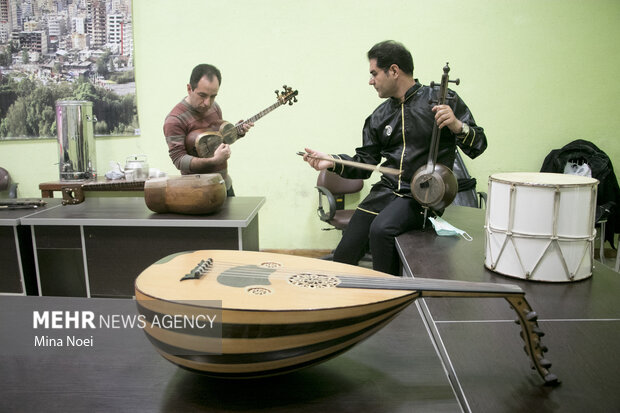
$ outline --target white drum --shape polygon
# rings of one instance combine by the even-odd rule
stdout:
[[[593,261],[593,243],[596,232],[594,228],[598,180],[580,176],[549,173],[498,173],[490,176],[485,226],[485,242],[486,246],[485,267],[500,274],[535,281],[563,282],[580,280],[591,276]]]

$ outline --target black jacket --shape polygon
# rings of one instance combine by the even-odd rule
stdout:
[[[593,143],[585,140],[575,140],[559,149],[554,149],[545,157],[540,172],[563,173],[568,160],[587,163],[592,172],[592,177],[599,180],[597,196],[597,221],[602,216],[607,216],[605,239],[614,247],[614,234],[620,232],[620,189],[610,158]]]
[[[373,185],[371,192],[358,207],[370,213],[379,213],[394,196],[412,197],[410,186],[413,176],[419,168],[427,163],[434,122],[433,101],[436,101],[437,88],[422,85],[416,80],[416,84],[405,93],[405,101],[401,104],[396,98],[389,98],[379,106],[365,121],[362,146],[357,148],[354,157],[343,154],[331,156],[343,159],[372,165],[376,165],[385,157],[382,166],[403,170],[400,176],[383,174],[380,181]],[[469,109],[456,93],[449,90],[447,103],[452,108],[456,117],[470,126],[470,133],[463,139],[459,139],[446,127],[441,130],[437,162],[452,169],[455,159],[456,144],[471,158],[475,158],[486,149],[487,143],[483,128],[477,126]],[[337,164],[334,168],[335,172],[346,178],[359,178],[366,179],[371,176],[372,171]]]

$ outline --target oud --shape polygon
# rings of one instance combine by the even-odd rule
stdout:
[[[557,377],[548,371],[550,364],[542,354],[547,350],[541,343],[542,332],[538,327],[536,314],[529,305],[521,288],[514,285],[396,277],[369,269],[330,261],[271,253],[240,251],[204,250],[174,254],[164,258],[144,270],[136,279],[135,289],[138,311],[146,320],[145,333],[158,352],[166,359],[182,367],[217,377],[246,378],[281,374],[322,362],[342,353],[378,331],[419,297],[485,297],[506,299],[517,314],[525,349],[533,367],[548,384],[558,383]],[[154,325],[153,320],[164,316],[185,320],[214,319],[215,329],[180,328],[167,330]]]
[[[202,129],[192,131],[188,137],[190,143],[193,141],[198,156],[202,158],[208,158],[213,157],[215,151],[221,143],[232,144],[244,133],[243,126],[256,121],[280,106],[286,104],[293,105],[297,100],[298,91],[284,85],[282,92],[276,90],[277,102],[251,117],[234,125],[225,121],[221,124],[218,131],[213,131]]]

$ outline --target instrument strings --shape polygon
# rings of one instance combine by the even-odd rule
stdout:
[[[381,285],[384,284],[387,286],[397,281],[403,281],[398,277],[385,277],[367,276],[363,274],[355,273],[334,273],[330,271],[326,271],[303,268],[289,268],[279,263],[270,261],[253,264],[233,262],[229,262],[217,260],[210,269],[205,272],[203,278],[215,272],[215,275],[219,276],[226,272],[225,276],[231,276],[243,278],[257,278],[262,277],[274,279],[287,279],[295,275],[301,275],[306,274],[330,277],[336,277],[342,281],[363,279],[364,283]],[[277,264],[270,268],[269,264]],[[266,272],[261,274],[260,269]],[[267,273],[269,270],[274,272]]]
[[[385,277],[362,273],[335,273],[331,271],[315,270],[310,270],[303,268],[289,268],[284,265],[269,268],[268,264],[281,264],[273,261],[267,261],[259,264],[218,261],[200,278],[203,279],[212,276],[225,276],[243,278],[254,280],[258,279],[275,280],[289,280],[292,276],[301,275],[313,275],[321,277],[334,277],[340,280],[338,284],[331,285],[327,282],[326,287],[360,288],[370,290],[445,291],[494,294],[509,295],[516,294],[522,296],[523,292],[520,287],[513,285],[483,283],[448,280],[440,280],[425,278],[406,278],[387,275]],[[260,270],[266,270],[262,274]],[[312,285],[312,280],[308,283]]]

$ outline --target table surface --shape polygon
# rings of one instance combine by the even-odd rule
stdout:
[[[102,198],[92,197],[77,205],[65,205],[60,208],[49,209],[35,215],[25,217],[20,221],[26,225],[54,225],[69,226],[73,225],[90,226],[144,226],[203,227],[247,227],[254,218],[265,201],[265,197],[228,197],[220,210],[210,215],[186,215],[169,213],[163,214],[155,213],[147,208],[143,197]]]
[[[397,237],[397,246],[407,272],[416,277],[498,283],[519,285],[526,293],[526,298],[539,317],[538,324],[546,334],[541,341],[550,349],[545,355],[552,364],[550,371],[559,377],[562,383],[554,388],[544,386],[535,372],[529,369],[529,363],[522,349],[523,343],[519,336],[519,327],[514,324],[515,314],[504,299],[496,298],[429,298],[418,300],[419,305],[427,308],[431,325],[437,329],[441,343],[445,348],[449,365],[453,370],[455,386],[472,411],[488,412],[546,411],[617,411],[620,407],[620,374],[620,355],[617,349],[620,341],[620,275],[596,262],[592,277],[577,282],[557,283],[529,281],[498,274],[484,268],[484,210],[452,206],[447,209],[444,218],[453,225],[468,232],[474,239],[470,242],[458,237],[437,236],[432,227],[424,232],[414,231]]]
[[[325,363],[286,375],[261,379],[228,381],[214,379],[181,369],[160,357],[140,329],[110,329],[93,331],[94,346],[86,348],[34,348],[33,310],[81,309],[122,314],[136,313],[135,302],[129,299],[60,297],[0,297],[0,411],[107,411],[312,412],[458,412],[462,409],[477,412],[548,412],[617,411],[620,404],[620,379],[617,374],[620,358],[617,351],[620,334],[617,299],[620,288],[620,278],[617,273],[597,267],[592,278],[574,283],[548,284],[512,279],[492,273],[483,267],[482,210],[450,208],[444,217],[459,228],[465,229],[475,238],[471,243],[458,238],[436,236],[433,231],[408,233],[396,239],[405,264],[415,276],[515,284],[523,288],[531,305],[539,314],[539,324],[546,333],[542,342],[549,347],[548,358],[553,364],[551,370],[563,381],[559,387],[544,387],[541,377],[529,368],[512,310],[502,298],[420,298],[383,329],[349,351]],[[437,329],[449,358],[442,360],[428,331],[431,326]]]
[[[35,208],[15,209],[0,209],[0,225],[7,226],[15,226],[19,225],[24,217],[30,216],[43,211],[55,208],[61,205],[61,200],[57,199],[27,198],[22,198],[18,199],[0,199],[0,201],[10,202],[21,201],[42,201],[46,203],[45,205]]]

